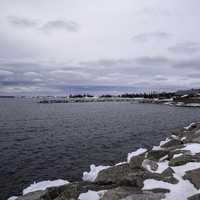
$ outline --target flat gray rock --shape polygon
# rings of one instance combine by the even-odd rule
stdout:
[[[154,160],[155,161],[159,161],[159,159],[169,154],[169,151],[164,149],[160,149],[162,150],[153,150],[149,151],[147,155],[147,159]]]
[[[20,196],[16,199],[19,200],[44,200],[44,198],[43,198],[46,193],[46,189],[45,191],[37,191],[29,193],[23,196]]]
[[[189,171],[187,171],[183,178],[188,180],[198,189],[200,189],[200,168],[197,169]]]
[[[200,193],[195,195],[194,195],[190,197],[188,197],[188,200],[200,200]]]
[[[165,194],[159,193],[148,192],[144,192],[141,194],[134,194],[127,197],[123,199],[120,200],[160,200],[164,198],[165,196]]]
[[[200,156],[198,155],[181,155],[181,156],[171,159],[169,163],[169,166],[178,166],[183,165],[190,162],[199,162],[200,160]]]
[[[126,164],[119,165],[117,166],[111,167],[107,169],[100,171],[95,181],[95,183],[100,184],[112,184],[128,186],[137,187],[143,187],[143,177],[144,171],[141,169],[131,169],[128,163]]]

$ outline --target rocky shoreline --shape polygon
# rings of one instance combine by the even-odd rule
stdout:
[[[135,152],[129,153],[126,161],[122,163],[119,163],[114,166],[100,166],[96,167],[92,164],[90,171],[83,174],[83,181],[70,183],[69,182],[60,180],[60,185],[43,183],[43,187],[37,183],[24,190],[22,196],[8,198],[11,200],[93,200],[159,200],[163,199],[170,200],[200,200],[200,123],[193,123],[188,126],[181,129],[172,131],[171,136],[164,141],[160,142],[160,145],[152,147],[151,149],[139,149]]]
[[[90,97],[92,98],[66,98],[44,99],[37,102],[37,103],[41,104],[45,104],[64,103],[88,103],[112,102],[125,102],[136,103],[155,104],[159,104],[172,106],[183,107],[200,107],[200,100],[198,99],[194,102],[191,100],[185,101],[184,99],[174,100],[171,98],[172,99],[167,99],[149,98],[128,98],[112,97],[106,98],[98,97],[94,97],[96,98]]]

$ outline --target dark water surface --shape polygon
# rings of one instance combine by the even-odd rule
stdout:
[[[93,103],[59,104],[36,104],[33,100],[13,99],[0,99],[0,199],[5,200],[8,196],[20,194],[23,189],[35,181],[50,180],[61,178],[71,181],[80,180],[83,171],[88,170],[91,163],[97,164],[110,165],[126,159],[127,153],[141,147],[157,144],[169,134],[169,130],[184,126],[191,122],[200,120],[200,109],[196,108],[181,108],[162,105],[119,103]]]

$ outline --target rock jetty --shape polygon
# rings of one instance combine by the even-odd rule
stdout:
[[[97,166],[91,165],[89,172],[84,172],[83,177],[83,181],[70,183],[66,182],[56,187],[42,188],[38,187],[35,191],[27,188],[29,192],[21,196],[15,197],[11,197],[9,200],[74,200],[159,200],[163,199],[170,200],[200,200],[200,123],[193,123],[188,126],[171,132],[171,136],[164,141],[160,142],[160,144],[149,149],[139,149],[135,152],[129,153],[126,161],[112,166]]]

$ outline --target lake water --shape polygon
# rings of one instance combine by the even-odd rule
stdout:
[[[135,150],[140,147],[146,147],[157,144],[169,134],[169,130],[187,125],[191,122],[200,120],[200,109],[196,108],[190,108],[172,107],[164,105],[120,103],[87,103],[65,104],[38,104],[32,100],[20,99],[0,99],[0,199],[3,200],[9,196],[19,194],[26,187],[35,181],[47,180],[51,180],[60,178],[72,181],[81,179],[83,171],[89,170],[89,165],[93,163],[97,165],[111,165],[126,159],[127,153]]]

